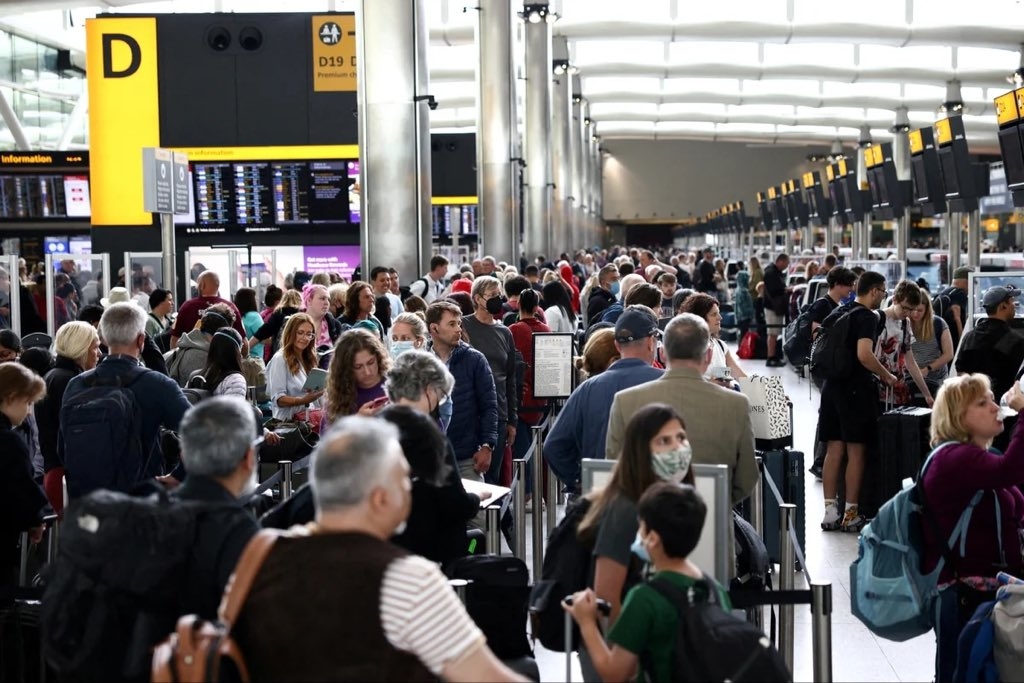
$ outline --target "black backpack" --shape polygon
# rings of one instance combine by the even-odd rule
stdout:
[[[65,512],[57,559],[53,564],[42,600],[41,629],[46,660],[64,680],[96,681],[101,680],[148,681],[152,648],[173,630],[178,617],[184,613],[183,597],[200,515],[213,505],[173,500],[165,491],[158,491],[147,497],[135,497],[102,489],[70,503]]]
[[[771,588],[771,565],[768,551],[762,538],[750,523],[734,511],[733,513],[736,568],[736,575],[730,582],[730,590],[741,590],[760,591]]]
[[[933,314],[941,318],[947,325],[950,331],[953,341],[953,347],[955,351],[959,341],[957,327],[959,322],[957,317],[951,309],[953,304],[950,294],[953,287],[946,287],[937,294],[932,300],[932,304]]]
[[[802,367],[809,362],[812,343],[811,335],[812,323],[810,313],[810,305],[804,307],[798,316],[784,328],[782,346],[787,359],[796,367]]]
[[[131,386],[149,370],[138,366],[122,376],[100,377],[94,369],[80,375],[84,390],[66,393],[60,411],[60,428],[63,446],[63,456],[71,498],[78,497],[100,488],[127,492],[151,473],[151,459],[157,456],[153,444],[142,444],[141,413]]]
[[[724,610],[720,604],[717,584],[705,578],[698,583],[705,589],[706,598],[698,600],[693,588],[685,591],[662,577],[647,584],[670,603],[677,610],[678,626],[673,654],[672,682],[698,683],[756,681],[766,683],[791,681],[792,677],[783,659],[760,629]],[[649,661],[646,664],[650,680],[654,680]]]
[[[812,375],[819,379],[842,380],[847,379],[853,374],[855,360],[853,351],[848,344],[850,329],[852,305],[839,307],[827,316],[819,327],[812,343],[809,364]]]
[[[545,552],[540,580],[536,580],[530,595],[530,618],[533,637],[549,650],[563,652],[568,648],[565,639],[565,613],[561,604],[565,597],[587,587],[592,557],[592,548],[582,542],[577,535],[579,525],[592,504],[588,498],[582,497],[568,507],[564,517],[550,534]],[[580,636],[578,627],[574,624],[571,643],[567,644],[570,652],[579,649]]]

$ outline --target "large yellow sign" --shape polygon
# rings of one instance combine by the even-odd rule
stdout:
[[[143,179],[140,152],[144,147],[159,147],[159,102],[156,42],[156,18],[152,17],[92,18],[86,21],[86,46],[89,100],[91,205],[93,225],[151,225],[153,215],[143,210]]]
[[[355,15],[319,15],[312,17],[313,88],[315,92],[336,92],[355,91],[357,84]]]

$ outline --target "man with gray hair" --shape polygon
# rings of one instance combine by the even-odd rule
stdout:
[[[613,400],[610,413],[605,452],[606,458],[616,459],[621,451],[627,424],[632,416],[643,407],[652,403],[666,403],[679,411],[685,422],[684,427],[693,452],[693,462],[699,464],[723,464],[729,467],[731,478],[732,503],[739,502],[748,496],[758,477],[748,399],[743,394],[723,388],[703,378],[711,359],[708,325],[702,318],[688,312],[674,317],[667,325],[662,340],[669,368],[661,378],[618,392]]]
[[[266,680],[378,680],[523,681],[496,658],[436,564],[389,544],[388,540],[403,528],[411,508],[410,468],[401,450],[397,428],[383,420],[352,416],[340,419],[322,439],[313,454],[311,487],[316,510],[316,522],[303,530],[278,538],[258,573],[232,632],[250,669]]]
[[[146,340],[145,328],[146,314],[133,303],[115,303],[104,311],[99,324],[99,335],[110,351],[95,367],[74,377],[68,384],[61,407],[57,449],[59,458],[65,463],[69,496],[75,498],[100,488],[127,492],[141,482],[164,473],[160,436],[161,426],[176,432],[183,416],[190,406],[177,384],[167,376],[145,368],[139,359]]]
[[[182,614],[197,614],[208,620],[215,619],[223,591],[245,547],[259,529],[256,519],[243,505],[243,496],[253,489],[260,438],[252,406],[241,398],[234,396],[214,396],[187,410],[178,429],[183,459],[188,474],[183,484],[174,491],[178,500],[210,504],[198,515],[194,546],[185,593],[182,597]]]

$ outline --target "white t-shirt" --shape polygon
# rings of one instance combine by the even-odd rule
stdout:
[[[719,339],[713,337],[709,339],[709,345],[712,351],[712,357],[704,376],[707,380],[713,377],[711,370],[717,367],[729,367],[727,362],[728,354],[728,350],[724,343]]]
[[[380,594],[380,608],[381,624],[386,638],[393,647],[416,656],[433,674],[439,675],[448,664],[459,661],[487,642],[484,635],[469,616],[457,596],[436,564],[418,556],[409,556],[393,561],[384,572]]]
[[[566,317],[560,307],[555,306],[544,309],[545,319],[552,332],[559,333],[574,333],[573,322]]]

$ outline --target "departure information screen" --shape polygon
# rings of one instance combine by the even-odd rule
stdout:
[[[195,213],[194,225],[185,226],[187,231],[196,233],[273,232],[314,225],[359,223],[358,198],[356,193],[354,212],[352,208],[353,186],[358,184],[358,162],[347,160],[312,160],[308,161],[262,161],[197,163],[192,166]]]
[[[89,183],[88,175],[42,174],[0,174],[0,220],[24,221],[75,220],[88,220],[91,214]]]

